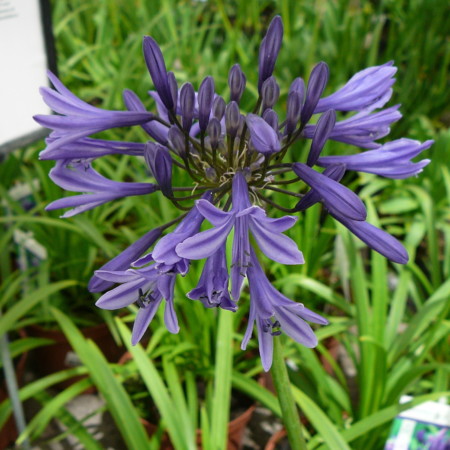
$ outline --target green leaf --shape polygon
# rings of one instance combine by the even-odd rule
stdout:
[[[210,444],[213,448],[218,450],[226,448],[227,434],[229,418],[231,391],[231,380],[232,366],[233,346],[232,341],[233,331],[232,327],[233,323],[232,313],[225,310],[219,310],[219,318],[218,333],[216,339],[216,354],[214,374],[214,389],[213,406],[211,412],[211,421]]]
[[[6,312],[0,319],[0,334],[3,334],[15,327],[19,319],[24,316],[27,312],[42,300],[50,296],[54,293],[77,284],[77,282],[73,280],[67,280],[50,284],[36,290],[24,297],[8,310]]]
[[[129,448],[145,448],[148,444],[148,438],[138,415],[122,385],[118,381],[105,358],[93,341],[86,340],[70,319],[61,312],[52,307],[52,312],[69,341],[71,345],[87,368],[94,383],[106,401],[109,410],[116,424]]]
[[[327,416],[311,399],[295,386],[291,386],[292,391],[295,401],[314,427],[318,432],[326,445],[326,448],[344,450],[350,450],[350,448],[337,429]]]
[[[163,421],[166,426],[173,445],[178,449],[190,449],[195,450],[195,430],[185,427],[185,422],[169,393],[160,374],[153,363],[140,344],[133,346],[131,344],[131,334],[129,330],[118,317],[116,319],[119,331],[125,344],[132,355],[140,374],[156,405]]]

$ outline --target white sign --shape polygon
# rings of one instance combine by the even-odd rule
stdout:
[[[48,114],[50,111],[44,103],[39,93],[39,87],[48,85],[46,74],[49,65],[47,51],[48,40],[45,36],[49,34],[43,24],[40,0],[0,0],[0,154],[20,145],[24,145],[32,141],[40,132],[41,128],[31,117],[37,114]]]

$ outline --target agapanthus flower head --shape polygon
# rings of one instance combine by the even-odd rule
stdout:
[[[155,104],[156,112],[148,112],[140,98],[130,90],[124,90],[125,111],[105,111],[78,99],[53,74],[48,75],[56,89],[42,88],[43,99],[58,115],[36,116],[38,122],[53,130],[40,157],[57,161],[49,176],[62,188],[80,194],[56,200],[47,209],[71,208],[63,217],[68,217],[122,197],[146,195],[158,191],[183,214],[148,232],[96,272],[88,286],[93,293],[113,288],[98,300],[97,306],[115,310],[135,303],[139,309],[132,335],[133,345],[140,340],[160,305],[165,301],[164,321],[169,331],[176,334],[179,328],[175,312],[174,287],[177,276],[186,276],[193,260],[205,260],[198,284],[186,295],[207,307],[237,310],[243,287],[248,279],[250,299],[250,317],[241,347],[246,348],[256,322],[263,366],[266,371],[271,365],[273,339],[283,332],[308,348],[318,344],[313,330],[306,322],[326,324],[326,320],[303,305],[288,299],[274,288],[265,275],[260,259],[265,258],[280,264],[295,265],[305,262],[297,243],[284,233],[296,224],[297,216],[271,217],[273,209],[295,215],[320,202],[329,214],[374,250],[397,263],[407,263],[407,252],[398,240],[367,222],[365,204],[345,184],[345,171],[359,171],[390,178],[403,178],[419,174],[430,160],[412,161],[433,142],[422,143],[408,139],[399,139],[382,145],[377,141],[389,133],[391,125],[401,117],[398,105],[382,109],[391,96],[396,69],[391,62],[361,70],[335,93],[324,96],[328,80],[334,76],[325,62],[318,63],[313,69],[306,84],[300,76],[293,80],[283,101],[286,111],[280,114],[280,88],[274,76],[275,65],[282,44],[283,28],[281,17],[276,16],[271,23],[260,47],[257,72],[249,78],[258,85],[258,96],[251,111],[242,111],[240,103],[248,79],[237,63],[228,72],[229,102],[215,92],[215,80],[207,75],[198,87],[188,81],[179,88],[175,75],[167,69],[162,52],[155,40],[147,35],[143,42],[144,56],[154,87],[149,93]],[[146,161],[148,179],[132,182],[108,179],[94,169],[97,159],[111,154],[136,156]],[[109,141],[91,136],[98,132],[122,126],[140,126],[149,137],[142,142]],[[310,139],[310,150],[305,160],[293,162],[299,153],[290,155],[287,162],[282,161],[296,141]],[[333,144],[331,140],[370,150],[356,153],[353,148],[346,154],[332,155]],[[271,194],[275,191],[290,197],[293,206],[278,205]],[[180,187],[179,171],[185,171],[192,181]],[[226,242],[233,235],[231,258],[226,256]],[[172,225],[177,225],[174,231],[165,233]]]

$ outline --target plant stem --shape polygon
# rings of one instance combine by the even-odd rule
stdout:
[[[290,382],[287,370],[283,356],[283,346],[279,337],[274,337],[274,348],[273,363],[271,371],[279,402],[282,413],[283,422],[287,432],[289,442],[293,450],[306,450],[307,448],[303,435],[299,416],[290,386]]]

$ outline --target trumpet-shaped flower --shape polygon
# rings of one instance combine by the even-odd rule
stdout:
[[[253,249],[251,249],[250,266],[247,272],[249,280],[250,294],[250,312],[248,325],[241,346],[245,350],[252,334],[255,321],[257,325],[260,354],[264,370],[268,371],[272,365],[273,343],[273,338],[283,332],[299,343],[307,347],[316,347],[317,339],[312,329],[304,320],[324,325],[328,323],[326,319],[306,308],[303,304],[294,302],[283,295],[272,286],[261,267]]]

